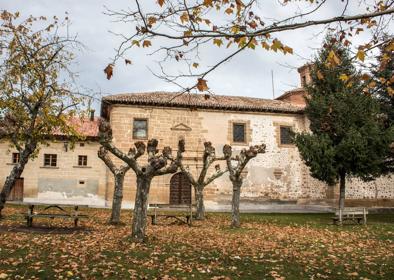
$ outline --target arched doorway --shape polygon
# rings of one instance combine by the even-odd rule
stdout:
[[[185,204],[190,204],[191,202],[191,185],[187,177],[182,173],[178,173],[174,175],[173,175],[170,181],[170,204],[174,205]]]

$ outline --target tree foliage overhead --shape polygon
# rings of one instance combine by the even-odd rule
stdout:
[[[72,91],[73,74],[68,67],[74,56],[70,48],[76,45],[76,40],[68,38],[62,38],[58,32],[61,25],[56,17],[49,24],[44,16],[38,18],[31,16],[25,19],[19,18],[19,13],[10,13],[6,11],[0,11],[0,139],[9,139],[20,155],[18,163],[14,165],[9,175],[5,181],[0,196],[0,216],[6,200],[15,183],[16,178],[20,178],[25,166],[30,158],[36,155],[40,145],[53,138],[54,134],[71,137],[75,139],[80,136],[75,125],[70,125],[70,121],[84,105],[85,96],[77,94]]]
[[[334,184],[340,176],[352,176],[368,180],[382,175],[385,158],[389,151],[390,145],[394,140],[394,127],[386,127],[381,117],[379,102],[368,93],[368,85],[362,81],[362,76],[352,64],[350,51],[335,39],[329,36],[314,62],[312,69],[312,83],[306,88],[309,95],[307,99],[306,115],[310,121],[310,129],[313,134],[305,133],[296,135],[296,143],[304,160],[309,167],[313,176],[330,184]],[[337,65],[330,64],[327,59],[333,51],[338,55],[339,61]]]
[[[191,1],[173,0],[158,0],[155,8],[144,1],[136,0],[131,8],[118,11],[107,11],[108,14],[129,25],[136,31],[129,34],[119,34],[124,41],[119,45],[115,60],[104,69],[108,79],[112,78],[116,61],[120,58],[124,58],[126,64],[130,64],[134,53],[127,50],[138,48],[147,48],[152,49],[151,53],[158,56],[160,71],[154,74],[163,79],[179,86],[185,91],[210,91],[207,76],[221,65],[245,50],[262,50],[292,54],[293,50],[291,43],[280,39],[280,33],[313,26],[320,26],[327,29],[336,31],[340,35],[339,39],[347,45],[351,45],[352,38],[371,30],[374,35],[369,37],[360,46],[354,46],[358,60],[364,61],[367,51],[379,44],[382,40],[381,33],[387,26],[393,12],[394,1],[366,0],[359,1],[359,13],[355,14],[349,11],[350,1],[337,1],[335,14],[322,19],[321,13],[330,14],[332,1],[322,0],[279,0],[269,4],[263,1],[253,0],[195,0]],[[222,55],[215,56],[215,61],[207,63],[207,59],[203,57],[203,50],[211,48],[223,48]],[[279,18],[273,18],[271,5],[278,5],[283,16]],[[166,64],[173,61],[179,63],[175,73],[171,73]],[[336,55],[330,58],[335,60]]]
[[[13,14],[3,10],[0,16],[0,119],[1,124],[0,137],[8,137],[18,150],[22,150],[27,141],[32,141],[38,144],[47,141],[53,133],[68,135],[78,135],[77,131],[68,122],[84,105],[85,97],[72,92],[73,73],[69,70],[69,66],[73,58],[71,47],[78,45],[74,39],[61,37],[58,32],[61,25],[56,17],[49,23],[45,17],[38,18],[31,16],[25,19],[21,19],[18,13]]]

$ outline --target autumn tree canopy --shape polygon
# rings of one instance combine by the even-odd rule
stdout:
[[[274,18],[267,2],[256,0],[195,0],[191,1],[171,0],[158,0],[154,8],[147,1],[135,0],[131,8],[118,11],[106,11],[109,15],[130,26],[131,34],[118,34],[124,40],[118,47],[115,59],[104,70],[109,80],[113,76],[116,62],[122,58],[126,64],[131,64],[136,55],[135,48],[146,48],[151,50],[152,59],[159,62],[159,72],[153,72],[159,77],[169,82],[177,85],[185,91],[209,91],[208,75],[233,57],[246,50],[281,52],[285,54],[293,54],[292,42],[279,39],[281,33],[313,26],[339,33],[339,40],[349,47],[354,39],[363,35],[362,44],[352,46],[356,57],[362,62],[370,50],[381,44],[384,39],[382,35],[387,28],[393,12],[394,0],[366,0],[358,1],[359,12],[350,11],[351,1],[336,1],[337,9],[333,15],[329,5],[335,1],[319,0],[282,0],[274,1],[283,11],[281,18]],[[202,52],[211,48],[222,48],[222,55],[215,56],[215,61],[208,63]],[[172,62],[178,62],[175,72],[171,72],[167,66]],[[328,58],[333,62],[337,61],[338,55],[334,54]],[[323,18],[321,14],[330,14]]]
[[[69,66],[73,58],[73,50],[78,44],[74,38],[62,37],[59,32],[61,24],[57,18],[48,21],[45,17],[36,18],[32,16],[22,19],[18,13],[10,13],[6,11],[1,11],[0,17],[0,139],[8,139],[20,154],[20,161],[13,168],[5,182],[0,197],[0,212],[3,207],[6,198],[10,192],[16,178],[20,177],[28,160],[36,155],[40,145],[52,139],[54,134],[75,137],[80,136],[74,126],[70,125],[69,120],[77,115],[84,108],[84,104],[87,100],[86,96],[73,92],[74,75]]]

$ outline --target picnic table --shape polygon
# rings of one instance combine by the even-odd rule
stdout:
[[[151,217],[152,225],[157,225],[157,217],[163,217],[167,219],[169,218],[173,218],[177,220],[190,226],[192,225],[193,209],[197,205],[193,204],[179,204],[175,205],[167,204],[160,204],[154,203],[149,205],[149,209],[154,209],[154,212],[147,215]]]
[[[88,215],[80,213],[80,208],[89,207],[86,205],[82,205],[60,204],[33,203],[28,203],[27,205],[28,207],[27,214],[25,214],[25,218],[27,222],[27,227],[32,227],[34,218],[50,218],[52,219],[57,218],[66,219],[70,219],[74,220],[74,226],[77,227],[80,219],[88,218]],[[40,209],[34,212],[35,206],[40,206]],[[60,210],[55,212],[50,210],[54,210],[55,209]]]

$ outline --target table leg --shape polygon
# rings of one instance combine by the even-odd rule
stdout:
[[[32,218],[34,211],[34,205],[29,205],[28,208],[27,224],[28,227],[32,227],[33,220],[33,216]]]
[[[77,205],[75,206],[74,207],[74,227],[77,227],[78,225],[78,219],[79,221],[78,217],[79,211],[78,213],[79,206]]]

